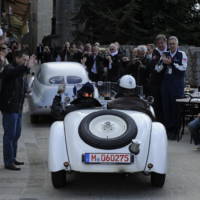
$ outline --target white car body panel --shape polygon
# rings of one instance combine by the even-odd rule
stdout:
[[[151,169],[146,168],[146,171],[152,172],[156,172],[162,174],[166,174],[167,170],[167,160],[168,162],[167,156],[167,152],[168,142],[166,133],[165,128],[162,124],[158,122],[154,122],[152,125],[152,132],[150,144],[153,144],[151,145],[150,146],[149,155],[147,164],[149,163],[153,164],[154,167],[150,170]]]
[[[151,171],[164,174],[166,173],[167,155],[167,142],[166,133],[164,127],[160,123],[156,123],[151,121],[150,117],[143,113],[135,111],[118,110],[127,114],[134,120],[136,124],[138,129],[138,133],[135,139],[141,143],[140,147],[140,151],[138,155],[134,155],[134,162],[130,164],[124,165],[120,164],[116,165],[112,164],[86,164],[82,162],[82,154],[87,153],[130,153],[129,149],[129,145],[122,147],[124,148],[114,149],[110,150],[98,149],[87,144],[81,139],[78,132],[78,128],[80,123],[84,117],[93,112],[98,111],[97,109],[90,109],[85,110],[80,110],[72,112],[67,115],[64,120],[64,126],[56,123],[52,124],[51,130],[49,146],[49,170],[55,172],[64,169],[67,171],[88,172],[109,173],[119,173],[126,172],[130,173],[141,172],[151,172]],[[63,164],[65,161],[69,161],[70,165],[70,168],[65,168]],[[148,163],[152,163],[154,166],[151,170],[146,167]],[[66,150],[67,148],[68,156],[70,157],[67,157]],[[67,136],[65,138],[64,132]],[[57,163],[62,162],[61,165]],[[63,144],[65,148],[64,150]],[[53,144],[56,143],[57,145]]]
[[[58,171],[64,169],[64,162],[68,162],[67,149],[65,141],[64,125],[62,121],[56,121],[58,122],[54,122],[51,126],[49,140],[49,160],[48,164],[49,170],[53,172]]]

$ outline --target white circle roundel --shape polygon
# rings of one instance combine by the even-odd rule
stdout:
[[[127,125],[125,121],[121,118],[117,116],[111,115],[102,115],[97,117],[92,120],[91,121],[89,125],[89,129],[92,134],[100,138],[106,139],[110,139],[118,137],[124,134],[127,129]]]

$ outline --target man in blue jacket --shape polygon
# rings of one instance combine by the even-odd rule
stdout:
[[[168,46],[169,50],[162,56],[162,62],[164,73],[161,89],[162,104],[163,112],[164,124],[167,130],[168,138],[172,140],[176,140],[179,129],[179,120],[177,107],[176,103],[176,99],[178,98],[182,98],[184,95],[184,83],[185,73],[187,66],[187,57],[185,53],[185,52],[179,50],[178,47],[178,41],[177,37],[173,36],[171,36],[168,40]]]

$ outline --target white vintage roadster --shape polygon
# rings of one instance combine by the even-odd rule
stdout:
[[[160,123],[152,120],[146,113],[132,110],[126,110],[106,109],[104,105],[103,108],[85,109],[74,111],[66,115],[64,121],[57,121],[53,123],[50,130],[49,145],[49,154],[48,163],[51,174],[53,186],[56,188],[64,187],[67,183],[66,174],[73,172],[90,173],[135,173],[142,172],[147,175],[151,175],[151,182],[153,186],[162,187],[165,181],[167,161],[167,138],[164,126]]]

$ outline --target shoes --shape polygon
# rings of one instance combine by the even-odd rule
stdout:
[[[14,162],[15,165],[24,165],[24,162],[20,162],[16,160]]]
[[[15,166],[17,165],[14,164],[10,164],[12,165],[5,166],[5,169],[16,171],[18,171],[22,169]]]

